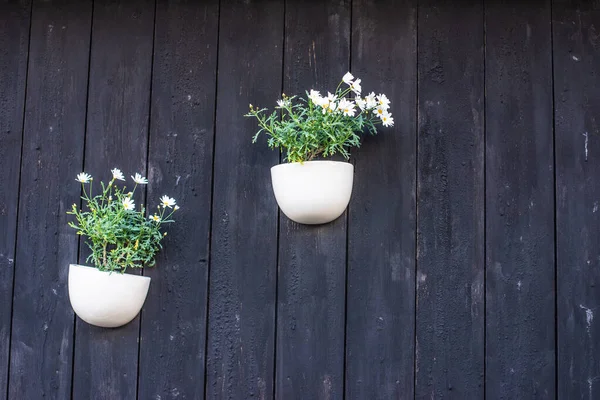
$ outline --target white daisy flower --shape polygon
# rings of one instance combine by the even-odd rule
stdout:
[[[111,170],[111,171],[113,175],[113,179],[115,179],[123,181],[125,180],[124,176],[120,169],[116,168],[115,168]]]
[[[360,84],[361,80],[362,79],[357,79],[357,80],[351,83],[350,87],[352,91],[358,95],[360,95],[362,89]]]
[[[154,214],[156,215],[149,216],[149,219],[155,222],[160,222],[161,218],[158,215]]]
[[[322,97],[320,94],[320,92],[315,90],[311,90],[308,96],[311,101],[316,105],[321,105]]]
[[[88,183],[90,182],[92,178],[91,175],[88,174],[84,172],[78,174],[76,180],[82,183]]]
[[[386,109],[387,111],[388,107],[389,109],[390,101],[385,94],[380,94],[376,97],[378,105]]]
[[[163,196],[162,196],[160,200],[161,200],[163,207],[171,207],[175,205],[176,203],[175,199],[169,197],[165,195]]]
[[[147,178],[143,177],[138,173],[136,173],[135,176],[131,176],[132,180],[137,184],[147,184],[148,182]]]
[[[346,85],[351,85],[354,78],[354,76],[349,72],[347,72],[343,77],[342,79],[344,83],[348,84]]]
[[[327,97],[323,97],[321,100],[321,104],[320,105],[323,109],[322,111],[324,115],[327,111],[331,112],[335,110],[336,108],[335,99],[337,98],[331,93],[329,91]]]
[[[381,118],[383,117],[381,116],[388,114],[387,111],[387,109],[382,106],[377,106],[373,111],[375,114]]]
[[[283,108],[287,106],[290,103],[286,100],[282,100],[284,99],[280,100],[277,100],[277,104],[279,108]]]
[[[364,110],[366,107],[366,100],[359,97],[356,97],[355,100],[357,106],[362,110]]]
[[[181,208],[177,205],[175,205],[174,210],[176,211],[180,209]]]
[[[392,114],[386,113],[381,117],[381,119],[383,126],[388,127],[390,127],[394,125],[394,121],[391,115]]]
[[[346,99],[342,99],[339,104],[338,107],[341,112],[346,116],[351,116],[351,117],[355,115],[355,105],[353,102],[349,101]]]
[[[377,106],[377,102],[376,98],[375,93],[371,92],[370,94],[365,97],[366,104],[366,108],[369,109],[371,109]]]
[[[122,203],[125,210],[132,210],[135,208],[135,204],[133,200],[129,197],[127,197],[123,199]]]

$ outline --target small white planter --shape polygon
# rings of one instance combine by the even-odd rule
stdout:
[[[280,208],[289,219],[302,224],[323,224],[334,220],[343,214],[348,205],[352,192],[354,168],[352,164],[346,162],[328,161],[309,161],[302,163],[290,163],[277,165],[271,168],[272,185],[277,202]]]
[[[147,295],[151,278],[147,277],[116,272],[109,273],[93,268],[75,264],[71,264],[69,268],[68,284],[70,301],[73,309],[80,318],[91,325],[110,328],[122,326],[133,320],[140,311]]]

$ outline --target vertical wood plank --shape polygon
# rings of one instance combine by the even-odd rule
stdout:
[[[65,213],[73,203],[78,202],[80,190],[74,179],[82,164],[85,129],[85,105],[87,86],[89,43],[91,20],[91,2],[71,1],[58,4],[53,2],[36,2],[33,6],[29,63],[28,70],[19,207],[11,349],[8,394],[9,399],[69,398],[71,394],[73,315],[68,299],[67,284],[68,265],[77,259],[77,235],[67,225],[68,217]]]
[[[184,1],[175,3],[161,0],[157,3],[156,27],[151,108],[148,205],[154,207],[161,195],[167,193],[176,198],[182,208],[174,216],[176,223],[168,226],[168,234],[164,241],[164,248],[157,259],[157,266],[144,272],[153,279],[143,311],[140,356],[139,399],[173,399],[177,398],[202,399],[204,394],[206,315],[212,176],[219,1],[204,2]]]
[[[280,213],[280,232],[278,269],[279,273],[278,291],[276,397],[282,399],[307,398],[322,399],[343,397],[346,264],[346,213],[332,223],[319,226],[306,226],[293,222]],[[313,88],[322,92],[333,91],[349,68],[350,36],[350,1],[305,2],[289,1],[286,3],[285,36],[284,94],[305,96],[305,91]]]
[[[209,306],[206,397],[211,399],[272,398],[273,385],[277,235],[277,208],[271,189],[269,168],[278,162],[278,154],[263,144],[252,145],[252,134],[257,131],[256,121],[242,117],[248,110],[248,104],[269,105],[280,94],[282,65],[283,5],[280,1],[221,1],[220,14],[214,178],[209,286]]]
[[[600,174],[600,129],[597,116],[600,105],[600,76],[597,71],[600,64],[600,49],[598,45],[598,30],[600,26],[600,5],[596,2],[572,1],[555,1],[553,7],[555,118],[557,230],[558,343],[558,397],[563,398],[594,399],[600,397],[600,365],[598,358],[600,347],[600,331],[594,318],[600,306],[600,271],[600,211],[600,186],[597,181]]]
[[[391,1],[353,0],[352,5],[352,73],[362,79],[363,87],[369,92],[385,93],[390,99],[395,120],[395,128],[381,128],[378,135],[366,137],[360,149],[355,152],[355,178],[348,223],[348,269],[346,371],[346,399],[374,399],[413,398],[414,382],[415,246],[416,108],[416,1]]]
[[[484,173],[484,65],[483,8],[480,1],[463,2],[459,8],[455,4],[426,1],[419,4],[418,132],[418,206],[416,352],[416,398],[483,398],[484,394]]]
[[[490,1],[485,3],[486,23],[486,275],[486,398],[555,398],[555,329],[554,200],[552,81],[550,11],[550,2],[539,1],[510,5]]]
[[[110,168],[119,167],[127,177],[137,172],[145,172],[146,168],[154,14],[154,0],[140,0],[134,2],[94,1],[93,24],[85,157],[85,171],[95,177],[97,181],[106,181],[111,177]],[[131,399],[136,397],[138,362],[139,316],[126,326],[115,329],[97,328],[77,319],[73,393],[74,399]],[[81,256],[80,262],[85,264],[85,257]]]
[[[19,185],[23,131],[23,120],[26,84],[30,23],[31,1],[27,0],[12,2],[2,0],[0,4],[0,78],[0,94],[0,183],[0,263],[0,399],[6,399],[7,393],[8,379],[13,291],[15,250]]]

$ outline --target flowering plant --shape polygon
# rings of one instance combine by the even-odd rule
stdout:
[[[244,116],[256,118],[260,128],[253,138],[253,142],[257,141],[259,135],[264,131],[268,136],[268,144],[270,148],[284,148],[286,152],[285,160],[289,162],[300,162],[309,161],[318,156],[331,156],[338,153],[348,160],[349,156],[348,148],[360,146],[360,134],[365,128],[373,135],[377,133],[376,125],[393,126],[394,121],[389,111],[390,101],[384,94],[377,95],[373,92],[361,98],[361,81],[348,72],[343,77],[334,94],[328,92],[327,96],[321,96],[320,92],[315,90],[306,93],[307,99],[300,98],[295,102],[296,96],[289,97],[284,94],[282,99],[277,101],[276,109],[269,115],[266,108],[258,109],[250,104],[250,111]]]
[[[112,171],[112,178],[106,185],[101,181],[101,194],[92,195],[93,178],[88,174],[83,172],[77,175],[77,181],[81,183],[83,192],[82,199],[86,204],[86,210],[78,209],[75,203],[67,214],[75,215],[77,222],[69,222],[69,226],[77,230],[77,234],[88,237],[86,243],[92,251],[86,262],[91,261],[100,271],[119,271],[124,273],[127,268],[139,268],[145,266],[153,266],[155,254],[162,248],[161,241],[166,234],[161,232],[161,225],[174,222],[171,217],[179,208],[174,199],[167,196],[162,197],[156,213],[146,217],[146,210],[142,204],[136,211],[134,195],[138,186],[147,184],[148,180],[137,173],[131,177],[135,184],[133,190],[127,191],[125,186],[121,187],[116,186],[116,181],[125,181],[123,173],[115,167]]]

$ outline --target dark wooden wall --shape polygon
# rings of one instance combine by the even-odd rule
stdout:
[[[600,2],[559,0],[526,2],[402,0],[292,1],[14,1],[0,0],[0,399],[401,399],[424,398],[483,399],[600,399],[600,183]],[[269,169],[281,156],[262,145],[251,145],[255,122],[243,118],[249,103],[271,107],[281,94],[332,88],[348,69],[363,80],[363,88],[390,95],[396,126],[366,140],[352,158],[357,175],[349,211],[333,223],[317,227],[297,226],[278,211],[270,185]],[[125,327],[111,330],[92,327],[75,318],[66,294],[68,263],[85,261],[86,248],[67,224],[66,210],[79,198],[79,187],[73,179],[82,169],[101,179],[113,167],[149,175],[149,202],[168,192],[183,206],[156,267],[142,272],[153,279],[142,314]]]

